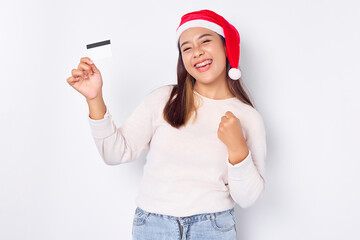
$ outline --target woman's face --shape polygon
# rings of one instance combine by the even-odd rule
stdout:
[[[179,39],[179,44],[183,62],[188,73],[198,81],[205,84],[212,83],[216,81],[226,80],[226,48],[220,36],[212,30],[200,27],[194,27],[186,30],[182,33]]]

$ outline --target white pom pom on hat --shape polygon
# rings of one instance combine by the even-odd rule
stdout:
[[[241,78],[241,71],[239,69],[235,68],[231,68],[228,73],[229,77],[234,80],[237,80]]]
[[[228,21],[218,14],[212,11],[206,9],[204,10],[196,11],[188,13],[182,16],[181,21],[176,31],[176,36],[178,41],[182,32],[192,27],[203,27],[211,30],[217,33],[225,38],[226,47],[227,55],[231,68],[228,73],[229,77],[234,80],[237,80],[241,78],[241,72],[238,68],[239,61],[240,55],[240,37],[238,32],[235,27],[228,22]]]

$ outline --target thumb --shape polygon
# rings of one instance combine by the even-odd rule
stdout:
[[[224,114],[230,116],[235,117],[235,115],[230,111],[228,111]]]
[[[94,63],[93,63],[90,65],[93,72],[99,74],[97,73],[101,73],[100,72],[97,67],[96,67]]]

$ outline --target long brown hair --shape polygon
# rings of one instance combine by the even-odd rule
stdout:
[[[163,116],[166,121],[172,126],[176,128],[180,128],[182,126],[187,124],[191,117],[194,111],[196,120],[197,106],[195,106],[193,88],[196,80],[186,71],[182,58],[181,52],[179,44],[178,45],[179,55],[178,59],[177,68],[177,84],[173,84],[173,89],[170,95],[169,99],[164,108],[163,112]],[[238,80],[234,81],[227,74],[227,78],[226,82],[230,92],[241,101],[249,105],[254,108],[252,101],[243,87],[242,78]],[[230,67],[228,59],[226,57],[226,68],[228,73]],[[225,38],[219,35],[224,43],[225,45]]]

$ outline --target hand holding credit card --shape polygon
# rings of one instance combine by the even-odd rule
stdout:
[[[94,62],[88,57],[82,57],[79,64],[77,68],[72,69],[71,73],[72,75],[66,81],[76,90],[80,93],[88,100],[92,100],[101,95],[102,88],[103,82],[102,78],[101,73],[97,67],[96,67]]]

